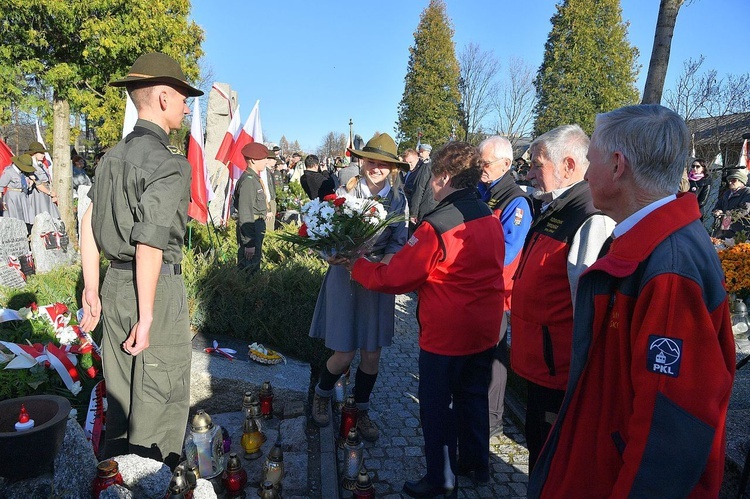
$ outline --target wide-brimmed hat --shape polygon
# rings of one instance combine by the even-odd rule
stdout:
[[[32,173],[36,170],[33,165],[31,156],[27,153],[16,156],[14,156],[11,159],[12,163],[18,167],[22,171],[28,173]]]
[[[266,157],[268,159],[276,159],[276,156],[273,150],[269,149],[269,150]]]
[[[247,159],[258,160],[267,159],[269,154],[268,148],[264,145],[260,143],[253,142],[244,146],[241,151],[241,154]]]
[[[346,148],[349,152],[357,156],[393,164],[402,168],[409,168],[408,163],[399,160],[397,153],[397,147],[394,140],[386,133],[383,133],[369,140],[361,150],[350,148]]]
[[[182,88],[187,91],[188,96],[201,96],[204,92],[191,86],[188,82],[178,62],[166,54],[156,52],[141,55],[134,63],[126,77],[109,83],[113,87],[122,87],[132,83],[138,83],[147,82],[156,84],[161,83]]]
[[[43,144],[37,141],[33,141],[29,146],[27,153],[31,155],[32,154],[48,152],[49,151],[45,148]]]

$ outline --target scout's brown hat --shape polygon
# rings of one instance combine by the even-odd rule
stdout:
[[[273,150],[269,150],[268,154],[267,155],[267,159],[276,159],[276,156]]]
[[[33,173],[35,170],[32,163],[32,157],[27,153],[17,156],[13,156],[11,159],[12,163],[18,167],[22,171],[28,173]]]
[[[41,153],[48,152],[48,151],[40,142],[36,141],[35,141],[30,144],[30,145],[27,152],[29,154]]]
[[[153,52],[142,55],[135,61],[128,74],[125,78],[110,82],[110,85],[116,87],[123,87],[130,83],[139,83],[148,82],[156,84],[160,83],[178,87],[186,90],[188,95],[193,97],[203,95],[203,91],[193,87],[189,84],[178,62],[165,54],[157,52]]]
[[[361,150],[350,148],[346,149],[354,155],[365,158],[390,163],[402,168],[409,168],[408,163],[399,160],[397,154],[397,147],[394,140],[386,133],[383,133],[369,140]]]
[[[268,158],[269,154],[267,147],[260,143],[253,142],[244,146],[241,151],[242,155],[247,159],[260,160]]]

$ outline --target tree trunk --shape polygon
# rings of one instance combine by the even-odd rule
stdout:
[[[58,196],[58,208],[71,242],[78,248],[77,225],[77,217],[74,211],[72,187],[72,172],[70,152],[70,107],[67,100],[62,100],[55,94],[53,102],[53,179],[54,189]]]
[[[656,27],[653,47],[643,95],[642,104],[660,104],[671,51],[671,44],[677,15],[685,0],[661,0]]]

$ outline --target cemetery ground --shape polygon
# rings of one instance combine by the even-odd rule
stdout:
[[[183,261],[194,339],[191,415],[201,407],[232,431],[235,447],[241,433],[239,411],[245,390],[257,391],[262,381],[271,381],[275,394],[277,418],[268,427],[271,443],[280,433],[288,445],[284,450],[289,486],[284,497],[330,498],[350,496],[338,485],[343,465],[341,452],[334,446],[338,431],[337,417],[329,428],[319,429],[308,420],[312,388],[318,376],[318,369],[331,353],[318,341],[307,337],[309,322],[326,265],[316,257],[296,254],[289,246],[268,237],[263,270],[251,277],[235,270],[234,226],[209,232],[205,227],[193,226]],[[379,441],[365,444],[364,463],[370,473],[378,497],[401,497],[401,484],[424,473],[423,443],[419,422],[417,348],[416,298],[415,294],[397,296],[396,329],[393,346],[383,350],[380,375],[372,399],[372,417],[382,430]],[[488,485],[476,485],[466,478],[459,478],[459,497],[525,497],[527,477],[526,453],[523,435],[523,404],[518,394],[524,392],[516,379],[512,378],[506,405],[505,434],[490,441],[492,478]],[[5,308],[20,309],[33,301],[41,305],[63,301],[74,311],[79,307],[82,284],[77,263],[57,263],[50,271],[28,276],[23,288],[0,287],[0,302]],[[737,374],[727,422],[727,463],[722,497],[735,497],[750,438],[750,393],[750,372],[742,368]],[[0,399],[43,393],[62,393],[61,383],[48,376],[41,384],[19,372],[0,369]],[[287,363],[271,366],[256,364],[247,358],[247,344],[257,341],[287,356]],[[0,223],[0,250],[22,246],[19,227],[11,228]],[[238,351],[235,361],[203,351],[215,341]],[[256,479],[262,459],[251,464],[243,460],[251,481]],[[36,331],[27,325],[17,328],[34,343]],[[81,415],[88,396],[71,400]],[[9,326],[1,324],[0,333],[4,340]],[[750,352],[750,342],[744,352],[738,352],[738,359]]]

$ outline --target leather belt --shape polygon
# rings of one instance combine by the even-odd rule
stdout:
[[[181,264],[171,264],[163,263],[160,270],[160,275],[181,275],[182,271]],[[124,262],[126,261],[111,261],[110,264],[111,267],[120,270],[134,270],[134,262],[132,261]]]

